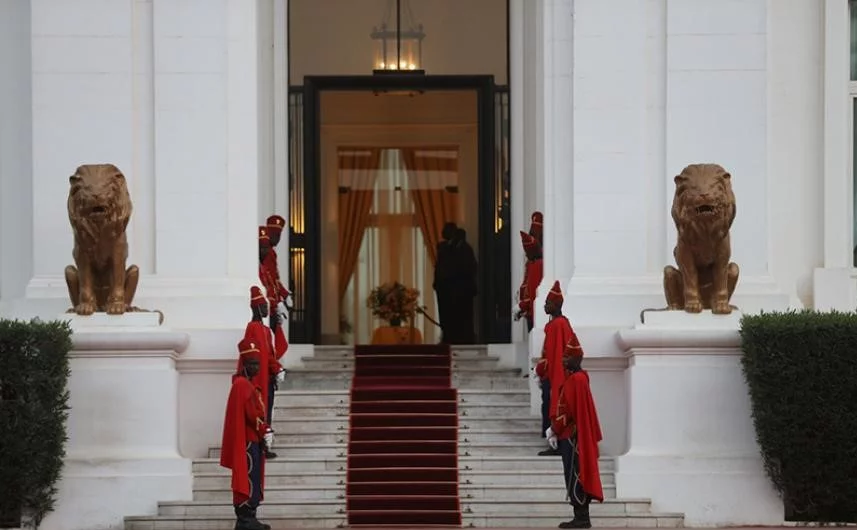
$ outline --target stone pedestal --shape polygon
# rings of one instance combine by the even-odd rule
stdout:
[[[57,319],[69,321],[73,331],[74,348],[70,355],[71,376],[69,380],[70,407],[66,461],[60,482],[57,509],[47,517],[40,527],[46,530],[79,530],[95,528],[121,529],[125,515],[156,515],[158,501],[192,499],[191,462],[179,453],[178,416],[178,373],[175,366],[176,358],[188,347],[189,335],[172,331],[159,325],[157,313],[130,313],[119,316],[100,314],[84,317],[71,314],[63,314]]]
[[[644,324],[618,332],[617,338],[629,361],[625,379],[628,395],[628,451],[617,459],[616,487],[618,497],[651,497],[655,511],[683,512],[689,526],[778,525],[783,523],[783,505],[764,472],[752,422],[749,398],[740,363],[740,314],[716,315],[706,312],[696,315],[671,311],[645,313]]]

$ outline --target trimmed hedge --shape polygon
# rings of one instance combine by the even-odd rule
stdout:
[[[787,521],[857,522],[857,313],[822,313],[806,310],[801,312],[771,313],[743,316],[741,334],[744,353],[742,363],[751,398],[753,420],[766,471],[784,501]]]
[[[68,398],[67,383],[70,372],[68,354],[72,347],[71,330],[66,322],[16,321],[0,320],[0,456],[0,484],[3,493],[0,497],[0,522],[7,523],[9,519],[19,519],[22,511],[32,518],[36,527],[53,508],[57,491],[56,485],[61,473],[65,451]]]

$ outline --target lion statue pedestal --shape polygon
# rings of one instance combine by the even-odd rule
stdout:
[[[686,526],[708,527],[765,525],[778,526],[783,524],[783,504],[764,472],[751,418],[751,410],[741,365],[740,311],[734,310],[727,314],[715,314],[709,309],[696,313],[677,311],[653,311],[644,313],[644,323],[619,331],[615,339],[629,362],[624,374],[627,406],[627,451],[616,459],[616,496],[623,498],[648,497],[663,512],[684,513]]]

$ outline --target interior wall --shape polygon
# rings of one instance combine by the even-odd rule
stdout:
[[[369,75],[374,67],[374,45],[370,37],[372,30],[380,25],[390,5],[396,5],[388,0],[289,0],[289,49],[290,84],[301,85],[305,75]],[[401,4],[409,4],[415,23],[423,25],[425,34],[422,57],[424,68],[429,75],[494,75],[496,84],[507,85],[507,0],[408,0]],[[395,27],[395,7],[393,7],[392,27]]]
[[[338,254],[338,175],[336,154],[339,147],[378,147],[385,148],[429,146],[457,146],[459,150],[459,199],[464,211],[463,227],[467,232],[469,241],[478,256],[478,211],[476,207],[478,191],[477,96],[476,91],[457,91],[429,92],[414,97],[398,95],[376,95],[371,92],[346,92],[328,91],[321,94],[321,128],[322,186],[321,193],[322,311],[321,334],[323,343],[338,343],[339,331],[339,308],[337,288]]]

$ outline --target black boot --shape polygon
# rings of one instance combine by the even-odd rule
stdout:
[[[265,452],[265,457],[268,461],[269,460],[277,458],[278,455],[268,449],[266,449]]]
[[[559,456],[560,454],[559,450],[557,449],[548,448],[538,453],[538,456]]]
[[[249,507],[248,505],[244,504],[245,505],[236,506],[235,511],[237,518],[235,530],[270,530],[270,527],[267,527],[255,519],[255,509]]]
[[[256,514],[257,508],[253,508],[252,511],[252,516],[255,521],[265,530],[271,530],[271,526],[258,520],[256,517]]]
[[[580,529],[588,529],[592,527],[589,512],[589,502],[581,506],[574,506],[574,517],[571,528]]]

